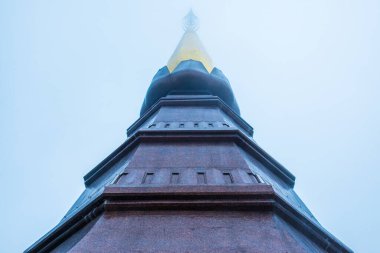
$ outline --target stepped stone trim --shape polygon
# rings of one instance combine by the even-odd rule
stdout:
[[[160,99],[145,113],[127,129],[127,135],[132,136],[141,126],[150,117],[155,113],[163,106],[216,106],[219,108],[235,121],[247,134],[248,136],[253,137],[254,129],[242,118],[235,112],[224,102],[220,98],[216,96],[198,96],[194,97],[188,96],[168,96]]]
[[[116,185],[107,186],[99,198],[91,203],[86,209],[72,217],[59,227],[54,229],[48,234],[25,251],[26,252],[48,252],[56,247],[71,235],[89,223],[104,212],[148,210],[146,211],[159,210],[188,210],[197,211],[210,210],[221,211],[232,210],[252,212],[259,211],[267,211],[276,213],[282,217],[309,238],[315,242],[328,252],[353,252],[332,235],[296,210],[284,200],[276,194],[271,185],[261,184],[255,184],[253,185],[197,186],[174,186],[152,187],[120,187]]]
[[[138,144],[142,141],[151,141],[166,142],[176,140],[180,141],[187,140],[211,140],[222,141],[231,140],[244,148],[266,166],[276,175],[292,188],[295,182],[295,176],[261,148],[238,129],[220,129],[188,130],[169,129],[163,130],[147,129],[138,131],[125,142],[97,166],[87,174],[84,177],[86,186],[90,184],[106,171],[122,157],[134,148]]]

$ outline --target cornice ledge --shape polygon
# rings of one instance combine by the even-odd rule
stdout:
[[[183,95],[185,96],[173,96],[160,98],[153,106],[137,120],[127,129],[127,136],[133,135],[144,122],[156,112],[160,109],[159,108],[165,105],[185,105],[189,106],[194,105],[194,106],[205,105],[212,105],[217,106],[225,112],[229,116],[252,138],[254,131],[252,127],[241,117],[235,112],[222,100],[217,96],[201,96],[193,97]]]
[[[273,211],[302,232],[310,239],[318,244],[328,252],[342,252],[353,253],[350,249],[320,226],[318,223],[314,222],[305,216],[276,193],[271,185],[263,184],[254,184],[256,185],[206,186],[184,186],[140,187],[122,187],[115,185],[107,186],[99,198],[74,216],[55,228],[26,250],[25,252],[47,252],[62,243],[64,240],[104,212],[138,210],[142,211],[147,210],[210,210],[227,211],[231,210],[248,211],[256,211],[260,210]]]
[[[268,167],[271,171],[285,182],[288,186],[293,187],[295,183],[295,176],[272,157],[261,148],[257,144],[238,129],[216,129],[212,130],[208,129],[191,130],[163,129],[158,130],[154,129],[146,129],[144,130],[139,130],[97,166],[84,176],[85,184],[86,186],[90,184],[106,171],[114,164],[118,161],[118,159],[131,150],[139,143],[143,140],[150,141],[159,141],[164,142],[176,140],[190,139],[197,140],[205,140],[209,139],[216,140],[236,140],[237,144],[245,148],[249,153],[253,155],[261,162]]]

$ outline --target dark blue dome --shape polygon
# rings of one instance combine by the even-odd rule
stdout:
[[[173,93],[178,94],[208,94],[217,96],[222,100],[236,113],[240,116],[240,111],[229,82],[220,69],[214,68],[210,74],[201,62],[192,60],[183,61],[170,73],[168,68],[166,66],[160,69],[153,78],[152,82],[149,87],[140,112],[140,117],[153,105],[161,98]]]

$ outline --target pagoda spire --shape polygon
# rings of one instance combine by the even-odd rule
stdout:
[[[85,190],[57,226],[26,250],[27,253],[58,252],[130,253],[137,252],[282,252],[306,253],[310,252],[349,253],[353,252],[324,229],[294,191],[295,176],[261,148],[253,139],[253,129],[242,117],[229,81],[219,69],[213,66],[196,33],[199,22],[191,11],[184,20],[185,33],[167,66],[158,70],[147,91],[140,113],[139,119],[128,128],[126,141],[84,176]]]
[[[184,17],[184,21],[183,26],[185,32],[182,37],[175,50],[169,60],[167,66],[171,73],[179,64],[181,62],[185,60],[193,60],[198,61],[202,63],[210,74],[213,68],[213,64],[211,58],[206,51],[196,31],[198,30],[199,26],[199,21],[191,9],[188,14]]]

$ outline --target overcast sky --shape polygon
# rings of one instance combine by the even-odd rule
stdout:
[[[182,18],[191,6],[200,19],[199,35],[215,64],[229,79],[240,107],[242,117],[255,128],[254,140],[297,177],[295,189],[323,226],[356,252],[378,252],[379,229],[380,153],[380,1],[321,0],[299,1],[270,0],[264,1],[77,1],[34,1],[0,0],[0,191],[2,204],[0,210],[0,252],[19,252],[24,250],[55,226],[84,189],[83,176],[121,144],[126,138],[125,131],[138,117],[141,104],[151,80],[156,71],[166,64],[182,34]]]

